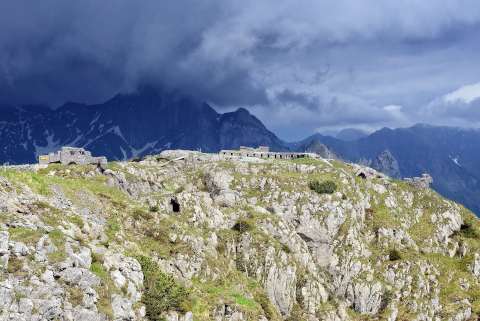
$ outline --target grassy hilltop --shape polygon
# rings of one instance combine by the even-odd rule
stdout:
[[[93,166],[52,166],[0,169],[0,281],[0,319],[31,320],[250,320],[476,320],[480,315],[480,226],[477,218],[462,206],[443,198],[430,189],[418,189],[404,181],[394,180],[368,169],[373,174],[365,179],[357,176],[360,166],[329,160],[258,160],[223,159],[214,155],[173,151],[138,162],[112,162],[103,171]],[[167,162],[183,153],[188,155],[183,161]]]

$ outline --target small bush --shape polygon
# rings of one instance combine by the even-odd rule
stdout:
[[[145,288],[142,301],[145,305],[147,318],[152,321],[158,321],[162,320],[162,313],[163,313],[169,310],[173,310],[181,312],[185,312],[189,299],[189,292],[185,287],[177,283],[173,277],[162,272],[154,261],[148,257],[142,256],[137,258],[141,265],[144,276],[144,284]]]
[[[319,182],[318,180],[314,180],[309,183],[309,188],[314,191],[320,194],[330,194],[334,193],[337,189],[337,188],[336,184],[332,181],[328,180],[327,181]]]
[[[401,259],[401,255],[399,251],[395,249],[391,249],[393,250],[390,250],[389,255],[389,260],[392,261],[396,261]]]
[[[149,210],[151,211],[149,212],[155,212],[155,213],[159,211],[159,207],[156,205],[152,205],[154,206],[150,206]]]

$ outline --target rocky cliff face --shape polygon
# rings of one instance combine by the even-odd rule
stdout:
[[[388,149],[379,154],[372,162],[371,166],[377,170],[388,175],[389,176],[395,178],[400,178],[401,175],[398,162]]]
[[[478,220],[462,206],[442,198],[431,189],[417,189],[408,183],[392,179],[374,171],[338,161],[316,160],[276,161],[228,159],[215,155],[178,151],[167,151],[137,163],[115,162],[104,169],[91,166],[32,166],[2,169],[0,175],[0,320],[292,320],[326,321],[355,320],[474,320],[480,315],[480,228]],[[335,182],[336,192],[329,194],[320,194],[310,189],[308,183],[314,180]],[[179,161],[168,161],[181,156],[186,157]]]

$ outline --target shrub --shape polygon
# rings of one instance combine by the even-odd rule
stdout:
[[[180,312],[185,312],[185,308],[189,300],[189,292],[185,287],[177,283],[173,277],[162,272],[154,261],[148,257],[142,256],[137,258],[141,265],[144,276],[144,284],[145,288],[142,301],[145,305],[147,318],[152,321],[158,321],[163,320],[162,313],[172,309]]]
[[[399,251],[395,249],[391,249],[393,250],[390,250],[389,255],[389,260],[392,261],[396,261],[401,259],[401,255]]]
[[[337,188],[336,184],[332,181],[328,180],[327,181],[319,182],[318,180],[314,180],[309,183],[309,188],[314,191],[320,194],[331,194],[335,192]]]
[[[149,210],[151,211],[149,212],[157,212],[159,211],[159,207],[156,205],[152,205],[154,206],[150,206]]]

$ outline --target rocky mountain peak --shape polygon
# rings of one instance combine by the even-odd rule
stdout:
[[[208,104],[178,91],[159,90],[149,87],[142,87],[137,91],[126,94],[120,94],[101,104],[91,105],[68,103],[57,109],[26,107],[22,109],[7,109],[2,111],[0,126],[1,141],[0,148],[4,151],[0,156],[0,163],[34,163],[38,155],[56,150],[65,145],[85,148],[114,160],[121,160],[156,153],[168,148],[199,149],[206,151],[217,151],[223,148],[236,148],[241,145],[250,145],[265,144],[277,150],[286,150],[285,145],[256,118],[243,108],[233,112],[219,114]]]
[[[376,156],[372,163],[372,167],[379,171],[388,175],[395,178],[400,178],[401,176],[399,165],[396,159],[388,149],[387,149],[382,152]]]

